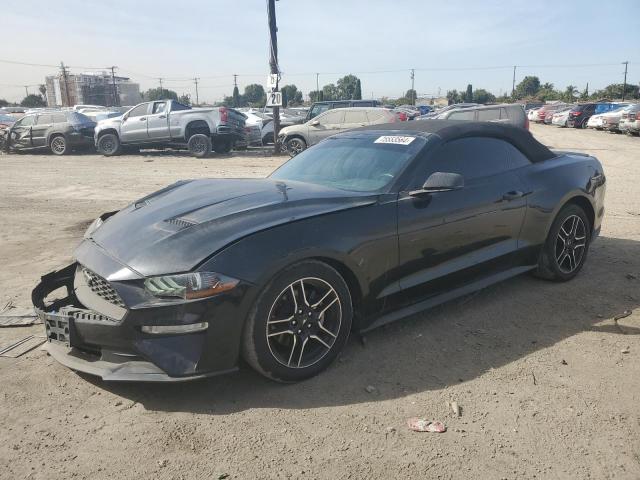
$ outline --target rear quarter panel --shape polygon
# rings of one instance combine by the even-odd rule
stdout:
[[[604,174],[601,164],[596,158],[579,154],[560,154],[556,158],[533,164],[522,171],[521,175],[530,192],[527,198],[528,202],[526,215],[519,241],[519,249],[535,248],[537,250],[545,242],[552,223],[562,207],[568,202],[576,198],[582,198],[589,202],[594,211],[594,221],[593,230],[599,230],[604,212],[604,202],[605,184],[595,188],[591,179],[595,176]]]

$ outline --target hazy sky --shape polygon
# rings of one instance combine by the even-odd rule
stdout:
[[[516,81],[532,73],[562,89],[572,83],[582,90],[588,81],[591,90],[622,80],[623,61],[630,61],[628,83],[640,82],[640,49],[637,40],[640,24],[640,0],[565,0],[460,1],[394,0],[281,0],[276,3],[279,31],[280,64],[284,83],[294,83],[306,93],[316,87],[316,72],[320,72],[320,86],[334,82],[341,76],[351,72],[361,77],[363,97],[400,96],[410,87],[409,69],[415,68],[415,87],[419,95],[443,94],[449,89],[464,89],[468,83],[498,93],[511,90],[512,65],[518,65]],[[3,5],[0,21],[3,43],[0,59],[40,64],[58,64],[62,60],[78,73],[85,67],[119,66],[118,73],[139,82],[143,89],[158,85],[157,77],[165,77],[164,86],[193,96],[194,86],[188,78],[201,77],[200,100],[213,101],[232,93],[234,72],[241,90],[248,83],[265,83],[268,70],[268,33],[265,0],[115,0],[105,1],[57,0],[54,9],[50,0],[26,0]],[[45,74],[55,73],[55,68],[14,65],[0,62],[0,98],[16,101],[24,97],[24,86],[44,83]]]

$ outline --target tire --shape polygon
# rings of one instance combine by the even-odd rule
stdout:
[[[226,139],[221,139],[214,141],[213,146],[214,151],[217,153],[222,154],[226,154],[230,152],[232,148],[232,145],[230,140]]]
[[[588,123],[588,119],[587,119],[582,123],[580,128],[585,129],[587,129],[588,128],[587,123]]]
[[[107,133],[99,137],[97,145],[97,149],[102,155],[107,156],[116,156],[121,153],[122,147],[119,138],[116,134],[111,133]]]
[[[209,156],[211,152],[212,148],[212,144],[211,139],[208,135],[202,134],[195,134],[190,137],[188,141],[188,148],[193,157],[200,158],[205,158]]]
[[[69,151],[69,149],[65,137],[62,135],[54,135],[49,142],[49,147],[51,152],[55,155],[59,156],[66,155]]]
[[[259,373],[273,380],[286,383],[301,381],[320,373],[333,361],[344,346],[350,333],[353,313],[350,293],[347,284],[337,271],[325,263],[310,260],[297,263],[276,274],[261,292],[249,314],[244,328],[242,350],[245,361]]]
[[[582,208],[575,204],[568,204],[561,209],[552,225],[540,255],[535,275],[542,278],[555,281],[568,281],[575,277],[583,266],[586,259],[591,238],[591,231],[592,227],[586,214]]]
[[[294,137],[287,140],[285,144],[287,151],[291,157],[293,157],[305,150],[307,147],[307,143],[302,138],[298,137]]]

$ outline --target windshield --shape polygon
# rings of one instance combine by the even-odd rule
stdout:
[[[390,135],[395,132],[368,132],[364,133],[330,138],[299,154],[283,165],[270,176],[275,179],[306,182],[350,191],[367,192],[382,191],[394,180],[408,163],[422,148],[426,142],[425,138],[402,132],[398,135]]]

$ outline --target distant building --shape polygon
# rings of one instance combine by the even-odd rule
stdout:
[[[129,78],[117,76],[113,79],[109,72],[104,71],[96,73],[67,74],[66,81],[63,75],[59,74],[46,77],[47,97],[47,103],[49,107],[81,105],[79,104],[111,106],[118,105],[134,105],[142,101],[139,84],[131,82]],[[115,80],[115,92],[112,81]]]

